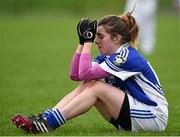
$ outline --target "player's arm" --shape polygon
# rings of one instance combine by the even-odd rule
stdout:
[[[85,34],[83,35],[85,39],[79,62],[79,79],[82,80],[90,80],[103,78],[109,75],[110,74],[106,72],[102,69],[101,68],[98,63],[92,65],[91,58],[91,51],[93,44],[93,43],[95,39],[97,26],[97,21],[92,21],[88,23],[88,28]]]
[[[97,25],[97,21],[92,21],[88,19],[84,19],[84,21],[80,21],[80,22],[78,25],[77,30],[79,38],[79,44],[75,54],[72,61],[71,66],[70,73],[71,79],[78,81],[79,80],[89,80],[103,78],[109,75],[110,74],[106,72],[98,65],[100,64],[92,65],[91,60],[91,50],[96,34]]]
[[[111,75],[111,74],[103,70],[97,62],[95,63],[96,62],[92,63],[91,60],[92,60],[90,55],[89,53],[85,53],[81,55],[79,63],[79,79],[82,80],[91,80],[104,78]]]
[[[84,36],[88,33],[86,33],[88,28],[88,25],[90,21],[89,19],[83,19],[81,20],[80,20],[77,26],[77,32],[79,40],[79,43],[77,48],[74,54],[70,65],[70,69],[69,74],[71,79],[77,81],[79,80],[79,61],[83,48],[84,43],[85,41],[87,42],[86,36]]]

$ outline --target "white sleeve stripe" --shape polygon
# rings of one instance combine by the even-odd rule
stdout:
[[[136,76],[140,78],[139,79],[146,83],[150,86],[156,90],[161,94],[162,94],[162,91],[160,90],[152,83],[143,76]]]
[[[159,85],[161,85],[159,80],[154,70],[148,61],[147,63],[153,72],[153,73],[155,76],[157,80]]]
[[[138,77],[142,78],[144,81],[145,81],[149,83],[160,92],[163,93],[162,87],[161,89],[159,86],[160,85],[154,84],[145,77],[142,75]]]
[[[114,75],[118,77],[124,81],[125,80],[130,77],[139,73],[141,72],[131,72],[123,70],[121,71],[117,71],[113,69],[105,62],[104,62],[100,64],[100,67],[104,70],[112,74],[113,75]]]
[[[137,75],[139,76],[135,76],[137,80],[142,82],[145,83],[151,87],[156,91],[163,96],[164,96],[163,93],[163,91],[158,89],[156,86],[144,77]]]
[[[125,49],[127,52],[126,56],[123,58],[127,58],[127,57],[129,53],[129,51],[126,47]]]
[[[121,71],[123,70],[117,67],[107,59],[105,61],[108,66],[112,69],[116,71]]]
[[[124,70],[120,68],[113,64],[109,59],[105,59],[106,64],[112,69],[116,71],[122,71]],[[120,52],[119,54],[124,58],[126,59],[128,57],[129,51],[127,48],[123,48]]]
[[[121,55],[124,57],[126,56],[127,52],[127,50],[125,49],[121,49],[125,52]]]
[[[129,54],[129,50],[127,48],[123,48],[120,52],[121,53],[119,53],[122,57],[127,58],[128,54]]]
[[[156,86],[158,89],[163,91],[163,90],[157,83]]]
[[[122,56],[123,56],[125,51],[123,50],[121,50],[119,54]]]

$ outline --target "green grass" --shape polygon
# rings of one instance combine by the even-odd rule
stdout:
[[[54,16],[49,15],[39,16],[25,15],[27,16],[0,16],[0,135],[4,135],[8,136],[13,135],[19,136],[24,135],[30,135],[14,127],[10,121],[10,117],[18,112],[25,114],[36,114],[54,105],[66,94],[79,84],[71,81],[68,74],[70,62],[78,41],[76,34],[76,24],[80,17],[71,15],[67,16],[58,15]],[[158,17],[158,29],[156,51],[153,56],[147,57],[151,62],[159,77],[169,103],[169,123],[166,131],[162,132],[141,132],[135,133],[118,131],[101,117],[95,109],[93,109],[84,115],[74,119],[52,133],[43,135],[56,135],[61,136],[65,135],[69,136],[76,135],[103,135],[108,136],[133,135],[180,135],[180,106],[179,102],[180,92],[180,72],[179,74],[180,67],[179,40],[178,19],[176,14],[168,15],[160,13]],[[98,52],[94,47],[93,57]],[[101,15],[91,16],[98,19]]]

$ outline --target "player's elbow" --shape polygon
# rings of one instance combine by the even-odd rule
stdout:
[[[91,79],[90,74],[90,70],[88,68],[86,71],[79,73],[79,79],[83,81],[84,80],[91,80],[90,77]]]
[[[74,81],[80,81],[79,76],[78,75],[74,75],[70,74],[70,79]]]

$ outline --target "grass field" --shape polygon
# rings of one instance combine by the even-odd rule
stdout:
[[[80,17],[71,15],[65,16],[50,16],[52,15],[38,16],[27,15],[25,16],[0,16],[0,135],[4,135],[9,136],[13,135],[17,136],[26,135],[30,135],[14,127],[10,121],[10,117],[18,112],[25,114],[36,114],[43,111],[47,108],[51,107],[57,103],[62,97],[78,85],[78,83],[71,81],[68,74],[70,61],[77,44],[76,25]],[[180,105],[179,101],[180,93],[180,64],[179,31],[178,16],[174,14],[159,13],[158,17],[157,42],[156,51],[154,55],[147,57],[156,71],[159,77],[169,103],[169,123],[166,131],[162,132],[141,132],[135,133],[118,131],[101,117],[95,109],[93,109],[84,115],[70,121],[66,124],[52,133],[42,135],[77,136],[96,135],[100,136],[143,135],[180,135]],[[97,55],[97,50],[94,48],[93,56]],[[95,18],[99,18],[98,14]]]

